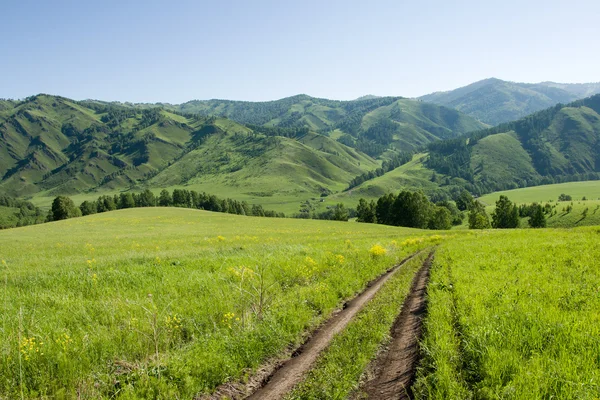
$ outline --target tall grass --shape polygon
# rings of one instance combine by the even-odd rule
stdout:
[[[597,244],[600,237],[599,228],[581,228],[576,230],[559,230],[486,232],[443,244],[438,250],[429,288],[429,312],[426,324],[426,334],[422,345],[425,356],[416,384],[417,398],[547,399],[594,399],[600,392],[600,316],[600,248]]]
[[[413,236],[422,237],[426,232],[365,224],[239,217],[192,210],[159,208],[124,210],[82,218],[0,232],[0,259],[2,263],[2,292],[0,320],[0,398],[191,398],[199,393],[209,392],[223,382],[240,379],[268,359],[301,342],[303,335],[330,315],[335,308],[364,288],[366,283],[409,254],[427,244],[418,240],[405,240]],[[387,251],[374,257],[369,250],[378,244]]]

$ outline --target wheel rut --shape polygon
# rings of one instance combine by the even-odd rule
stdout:
[[[391,330],[391,341],[386,351],[379,355],[372,366],[372,377],[365,382],[357,398],[364,399],[390,400],[407,399],[412,399],[411,386],[414,380],[415,372],[419,358],[419,341],[422,331],[422,325],[426,312],[426,291],[433,255],[432,251],[414,278],[410,292]]]
[[[366,290],[345,304],[343,309],[329,319],[326,323],[316,330],[310,338],[294,353],[294,357],[287,360],[275,371],[263,381],[263,385],[248,397],[249,400],[277,400],[282,398],[297,384],[301,382],[305,375],[312,367],[320,354],[329,344],[335,335],[344,329],[348,324],[394,274],[399,268],[422,252],[417,252],[408,257],[369,284]]]

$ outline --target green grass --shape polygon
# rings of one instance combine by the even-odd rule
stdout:
[[[530,203],[534,202],[543,203],[552,201],[556,202],[560,194],[567,194],[572,196],[573,200],[581,200],[584,196],[589,200],[596,200],[600,199],[600,181],[582,181],[539,186],[496,192],[482,196],[479,200],[487,204],[492,204],[497,200],[500,195],[506,195],[511,201],[519,203]]]
[[[240,379],[268,359],[301,342],[303,335],[322,321],[338,306],[364,288],[365,284],[408,254],[423,246],[426,242],[395,246],[408,238],[428,236],[427,232],[366,224],[243,217],[183,209],[148,208],[124,210],[0,232],[1,287],[0,348],[0,397],[51,398],[73,398],[79,395],[85,398],[190,398],[201,392],[209,392],[223,382]],[[369,251],[377,243],[388,249],[385,255],[373,258]],[[265,301],[259,302],[261,292]]]
[[[350,393],[358,388],[360,378],[364,370],[380,348],[389,338],[390,327],[400,312],[406,296],[410,289],[413,277],[428,254],[423,253],[403,266],[385,285],[372,301],[362,310],[343,332],[336,336],[327,349],[323,353],[304,381],[293,390],[286,398],[291,399],[347,399]]]
[[[500,231],[484,232],[442,244],[437,252],[428,291],[429,305],[425,336],[422,345],[425,356],[416,382],[417,398],[438,399],[502,398],[509,399],[557,398],[564,399],[595,399],[600,391],[598,353],[600,342],[600,327],[598,320],[600,276],[599,269],[600,249],[597,245],[600,231],[595,227],[572,230]]]
[[[427,154],[423,153],[414,156],[411,161],[379,177],[366,181],[360,185],[348,191],[330,196],[325,199],[327,205],[333,205],[340,202],[349,207],[355,208],[360,198],[364,198],[368,200],[375,200],[387,193],[397,193],[404,189],[416,190],[420,189],[427,193],[430,193],[439,189],[439,185],[431,180],[433,172],[425,167],[423,163],[426,158]]]
[[[477,175],[477,181],[499,184],[504,184],[512,181],[516,178],[523,179],[527,179],[539,176],[533,167],[531,157],[522,146],[514,132],[509,132],[489,136],[482,139],[474,146],[471,158],[471,167]]]

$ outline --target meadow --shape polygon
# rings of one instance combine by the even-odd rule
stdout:
[[[372,280],[404,257],[439,240],[440,236],[428,239],[429,232],[367,224],[244,217],[184,209],[144,208],[118,211],[0,232],[2,291],[0,322],[0,398],[189,398],[212,391],[223,382],[243,380],[265,362],[300,344],[306,334]],[[402,293],[395,294],[396,304],[402,300]]]
[[[600,306],[600,249],[597,245],[600,233],[598,226],[567,230],[521,230],[472,233],[458,241],[449,241],[440,245],[437,251],[428,290],[429,300],[422,350],[424,357],[416,384],[416,399],[551,399],[596,399],[600,390],[600,324],[598,310]]]

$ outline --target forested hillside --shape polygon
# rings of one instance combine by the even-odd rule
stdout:
[[[380,155],[390,148],[400,151],[409,151],[436,140],[454,137],[467,132],[483,128],[485,125],[454,110],[430,104],[426,104],[399,97],[367,97],[352,101],[339,101],[315,98],[305,95],[299,95],[279,100],[267,102],[249,102],[224,100],[192,101],[172,107],[182,112],[197,114],[204,116],[215,115],[224,116],[240,123],[266,127],[293,128],[303,128],[329,135],[343,143],[375,157]]]
[[[495,125],[516,120],[530,114],[553,106],[559,103],[567,103],[600,93],[600,83],[578,84],[563,84],[551,82],[544,82],[536,84],[509,82],[491,78],[468,85],[451,91],[434,93],[420,97],[420,100],[453,108],[490,125]]]
[[[470,134],[462,138],[429,144],[429,159],[426,165],[439,173],[460,179],[473,193],[478,194],[499,190],[578,180],[589,180],[600,179],[600,94],[565,106],[558,105],[514,122],[503,124],[493,128]]]
[[[300,96],[267,103],[254,103],[219,101],[187,103],[179,107],[165,104],[157,106],[84,101],[79,102],[57,96],[37,95],[21,101],[4,100],[0,102],[0,194],[16,196],[74,194],[97,190],[118,191],[144,187],[155,188],[182,185],[200,185],[211,193],[214,186],[267,197],[277,193],[318,195],[343,190],[357,176],[377,169],[382,163],[375,158],[393,159],[396,155],[444,138],[451,138],[484,125],[451,109],[398,98],[378,98],[347,102],[340,102]],[[232,195],[236,193],[216,191],[218,195]]]

